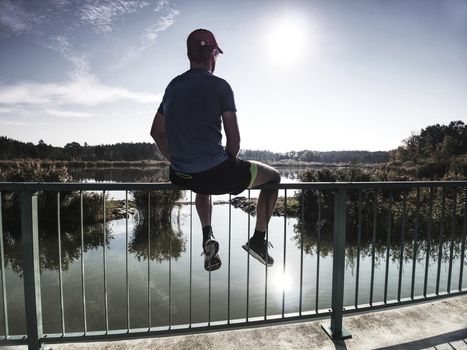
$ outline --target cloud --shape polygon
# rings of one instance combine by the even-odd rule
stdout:
[[[133,47],[129,47],[126,52],[115,65],[112,66],[112,68],[120,68],[125,65],[129,62],[141,56],[144,52],[155,44],[155,40],[158,38],[160,33],[165,31],[171,26],[175,23],[175,17],[179,15],[179,11],[169,8],[166,15],[159,18],[157,21],[146,28],[140,40],[138,45]]]
[[[7,114],[12,112],[12,109],[8,108],[1,108],[0,106],[0,114]]]
[[[150,5],[149,1],[131,0],[118,0],[120,1],[110,0],[104,1],[96,1],[91,4],[85,4],[81,10],[81,14],[80,18],[83,23],[87,24],[91,24],[96,32],[98,33],[113,32],[115,21],[125,15],[135,13]]]
[[[134,92],[122,87],[105,85],[100,82],[94,77],[90,75],[76,77],[72,80],[66,83],[61,84],[55,83],[23,83],[7,86],[0,86],[0,104],[7,105],[29,104],[44,105],[73,105],[94,106],[124,100],[132,101],[138,103],[149,103],[153,104],[161,100],[161,94],[156,94],[144,92]]]
[[[145,34],[146,39],[150,40],[154,40],[158,37],[158,33],[162,32],[166,30],[171,26],[174,24],[175,17],[179,15],[179,11],[171,9],[169,11],[167,15],[163,16],[155,23],[150,26],[146,29]]]
[[[173,9],[171,0],[85,0],[81,1],[49,0],[36,7],[32,1],[26,1],[0,0],[0,37],[14,35],[25,35],[36,44],[40,45],[58,52],[70,61],[87,59],[100,48],[99,40],[108,40],[111,34],[117,43],[120,26],[126,23],[133,23],[132,30],[139,31],[136,35],[136,44],[132,46],[127,44],[126,55],[114,67],[121,67],[129,61],[140,56],[148,48],[152,46],[160,33],[168,29],[174,22],[174,18],[180,13]],[[97,54],[101,57],[108,55],[114,59],[116,53],[106,45],[101,45],[107,49]],[[147,25],[148,15],[151,11],[156,15],[148,17],[153,22]],[[80,44],[79,48],[73,44],[77,42]],[[84,37],[93,39],[88,41],[83,39]],[[130,19],[129,16],[139,16]],[[118,50],[121,55],[120,44]]]
[[[1,120],[0,118],[0,124],[1,124],[9,126],[44,126],[49,124],[41,122],[40,123],[34,122],[26,122],[7,120]]]
[[[77,119],[86,118],[91,118],[92,114],[85,112],[69,111],[52,109],[48,109],[44,111],[46,112],[45,113],[49,115],[61,118],[79,118]]]
[[[7,0],[2,0],[0,3],[0,28],[3,27],[6,31],[2,30],[1,32],[5,35],[9,32],[16,34],[20,34],[29,31],[33,29],[35,25],[42,23],[45,19],[42,15],[33,13],[26,10],[20,6],[18,2]]]

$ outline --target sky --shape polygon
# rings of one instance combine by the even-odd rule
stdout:
[[[173,78],[190,68],[186,53],[186,38],[193,29],[206,28],[212,31],[224,53],[218,60],[214,74],[227,80],[234,91],[243,149],[256,149],[282,152],[305,149],[318,151],[349,150],[385,151],[396,148],[412,133],[432,124],[447,124],[453,120],[467,120],[467,0],[339,0],[315,1],[147,0],[0,0],[0,135],[35,144],[41,139],[48,144],[62,146],[72,141],[92,145],[122,142],[154,142],[149,134],[153,118],[167,85]]]

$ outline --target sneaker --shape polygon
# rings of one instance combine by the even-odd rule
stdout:
[[[273,266],[274,260],[268,253],[268,247],[273,248],[272,244],[266,240],[255,239],[251,238],[251,239],[241,247],[245,250],[253,257],[259,261],[263,264],[267,265],[268,267]]]
[[[221,261],[219,255],[217,254],[219,250],[219,243],[215,240],[210,238],[214,238],[214,237],[211,232],[211,237],[204,242],[202,255],[204,255],[204,266],[205,270],[210,271],[218,270],[221,266]]]

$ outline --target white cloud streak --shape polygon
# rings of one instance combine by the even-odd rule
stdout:
[[[150,11],[154,12],[154,22],[148,26],[142,28],[139,40],[135,40],[136,44],[127,46],[126,53],[112,68],[120,68],[130,61],[141,56],[143,52],[153,45],[160,34],[174,24],[175,17],[180,13],[174,9],[170,0],[86,0],[80,1],[50,0],[39,8],[33,9],[28,1],[0,0],[0,36],[28,34],[35,43],[58,52],[73,63],[75,67],[85,60],[88,65],[89,49],[82,48],[78,53],[72,44],[78,33],[86,32],[87,28],[99,38],[107,38],[111,33],[118,32],[119,26],[127,21],[129,15],[140,15]],[[109,52],[113,59],[115,53]],[[55,27],[50,25],[56,23]]]
[[[139,45],[132,48],[128,48],[127,52],[123,56],[112,68],[120,68],[125,65],[129,62],[141,56],[144,52],[155,44],[155,40],[158,38],[160,33],[165,31],[171,26],[175,23],[175,18],[179,15],[179,11],[169,8],[166,15],[159,18],[156,22],[151,25],[147,27],[142,37],[141,37]],[[161,9],[158,10],[156,9],[157,12],[161,11]],[[160,2],[165,4],[167,2]]]
[[[92,114],[85,112],[70,111],[62,110],[50,109],[45,110],[46,114],[60,118],[66,118],[64,119],[73,118],[81,119],[88,118],[92,118]]]
[[[7,114],[12,112],[12,109],[8,108],[1,108],[0,106],[0,114]]]
[[[123,15],[135,13],[150,5],[149,1],[129,0],[117,0],[119,1],[111,0],[101,0],[86,4],[81,10],[81,14],[80,18],[83,23],[92,25],[94,29],[97,33],[101,33],[112,32],[114,29],[116,19],[121,18]]]
[[[110,86],[103,84],[91,75],[76,75],[71,81],[63,84],[53,83],[23,83],[7,86],[0,86],[0,104],[7,105],[19,105],[17,104],[29,105],[33,104],[40,105],[71,105],[94,106],[123,100],[132,101],[138,103],[155,103],[161,99],[161,95],[144,92],[134,92],[124,88],[116,86]]]
[[[0,124],[8,126],[44,126],[49,124],[41,122],[40,123],[32,122],[33,123],[27,122],[16,121],[8,120],[1,120],[0,118]]]

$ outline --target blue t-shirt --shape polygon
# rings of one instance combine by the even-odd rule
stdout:
[[[192,69],[173,79],[166,88],[164,96],[158,110],[165,118],[165,122],[169,152],[173,170],[191,173],[202,172],[215,166],[226,160],[228,156],[222,144],[222,135],[221,131],[222,125],[221,114],[226,111],[236,111],[233,92],[229,84],[224,80],[203,69]]]

